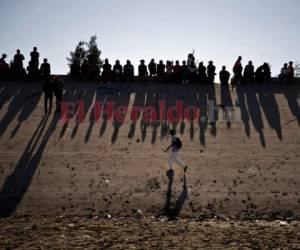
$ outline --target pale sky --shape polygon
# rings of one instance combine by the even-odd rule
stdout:
[[[203,0],[91,0],[84,1],[74,0],[0,0],[1,31],[0,52],[8,54],[8,60],[12,59],[16,49],[20,48],[27,61],[33,46],[37,46],[40,53],[41,58],[48,57],[52,67],[52,73],[59,74],[65,74],[69,71],[66,58],[80,40],[88,41],[91,35],[96,34],[98,38],[98,45],[102,52],[101,59],[109,58],[112,65],[116,59],[120,59],[122,64],[129,58],[136,66],[141,58],[148,62],[151,58],[167,60],[185,60],[188,54],[194,49],[196,60],[206,62],[211,59],[215,61],[218,72],[223,64],[231,71],[234,62],[239,55],[243,56],[243,66],[251,59],[256,67],[266,61],[270,63],[273,76],[277,75],[283,63],[291,60],[300,62],[300,0]]]

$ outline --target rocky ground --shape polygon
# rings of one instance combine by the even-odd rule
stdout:
[[[96,217],[92,218],[76,217],[23,217],[19,218],[11,217],[10,219],[0,219],[0,245],[1,249],[300,249],[300,222],[294,221],[290,222],[282,221],[264,221],[260,220],[252,221],[224,220],[217,219],[205,220],[194,220],[188,219],[172,220],[168,220],[164,217],[158,218],[100,218]]]

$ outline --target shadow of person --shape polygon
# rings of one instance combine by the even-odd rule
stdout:
[[[14,171],[6,179],[0,191],[0,217],[5,217],[9,216],[15,212],[18,206],[22,200],[28,189],[41,160],[45,149],[52,133],[53,133],[56,127],[59,118],[58,116],[54,116],[48,128],[45,132],[44,136],[42,136],[43,132],[45,129],[49,115],[42,119],[33,135],[21,157],[16,165]],[[38,144],[41,139],[40,145]]]
[[[262,147],[265,148],[266,148],[266,143],[264,135],[264,130],[263,132],[264,126],[262,116],[262,114],[258,100],[256,94],[256,88],[253,88],[252,86],[248,88],[247,89],[245,93],[249,115],[252,121],[253,125],[255,129],[259,135],[260,142]]]
[[[41,98],[42,94],[42,92],[37,90],[34,87],[33,89],[27,96],[23,103],[21,110],[19,111],[19,115],[17,124],[14,128],[11,133],[10,138],[11,139],[16,135],[20,128],[22,124],[26,121],[37,106]]]
[[[291,86],[293,87],[287,86],[284,90],[283,92],[286,99],[291,112],[295,118],[295,119],[288,121],[288,123],[294,121],[294,120],[297,121],[299,127],[300,125],[300,109],[298,101],[299,97],[299,92],[300,88],[297,86]]]
[[[230,91],[229,86],[230,85],[221,84],[220,92],[221,96],[221,106],[226,115],[227,123],[227,128],[230,128],[231,126],[231,119],[228,119],[227,108],[232,109],[233,107],[233,105]]]
[[[166,202],[164,211],[164,215],[168,217],[170,219],[175,219],[179,216],[183,206],[188,197],[186,176],[184,173],[183,180],[182,190],[174,206],[173,208],[172,205],[172,201],[171,203],[173,184],[174,176],[174,172],[173,170],[169,170],[167,171],[168,183],[166,199]]]
[[[0,122],[0,137],[2,137],[6,130],[9,128],[11,123],[22,108],[25,101],[25,98],[27,98],[28,91],[25,90],[25,88],[18,88],[14,93],[14,94],[11,101],[8,106],[7,110],[5,114],[2,118]]]
[[[245,90],[245,86],[239,85],[236,86],[237,101],[236,106],[239,107],[241,114],[241,119],[244,125],[244,129],[247,137],[249,138],[250,136],[250,118],[246,102]]]
[[[275,98],[274,94],[271,89],[271,86],[264,85],[259,89],[258,94],[258,99],[266,118],[268,122],[270,127],[275,130],[277,135],[280,140],[282,140],[282,131],[280,117],[279,107]]]

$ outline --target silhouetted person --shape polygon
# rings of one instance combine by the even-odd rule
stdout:
[[[203,62],[200,62],[198,66],[198,71],[199,79],[200,83],[205,83],[207,79],[206,70],[206,68],[203,64]]]
[[[268,63],[264,63],[263,65],[264,69],[264,83],[269,84],[271,81],[271,72],[270,67]]]
[[[56,76],[54,76],[53,79],[53,86],[54,94],[56,98],[56,112],[61,112],[61,105],[63,94],[63,92],[65,88],[64,86],[64,82]]]
[[[216,68],[213,64],[213,61],[209,61],[209,63],[207,67],[207,73],[208,79],[208,83],[213,84],[214,84],[215,77],[216,73],[215,72]]]
[[[31,61],[29,61],[29,64],[27,68],[28,75],[27,73],[28,79],[29,80],[37,80],[39,77],[39,71],[37,67],[36,68],[36,64]]]
[[[191,52],[189,55],[188,53],[187,64],[189,68],[193,62],[195,65],[195,58],[193,54]]]
[[[146,61],[142,60],[141,59],[140,64],[138,67],[138,73],[139,79],[143,81],[146,80],[147,74],[148,76],[147,68],[145,64],[145,62]]]
[[[43,87],[44,97],[44,101],[45,115],[49,112],[50,114],[52,109],[53,93],[54,91],[53,82],[48,79],[49,80],[44,81]],[[49,109],[48,106],[48,102],[49,104]]]
[[[264,66],[262,65],[258,67],[255,72],[255,79],[256,83],[261,84],[265,83],[264,82]]]
[[[157,71],[157,66],[154,59],[151,59],[150,63],[148,65],[149,74],[150,78],[151,76],[155,76]]]
[[[244,76],[244,82],[247,83],[254,83],[254,67],[252,63],[252,61],[249,61],[247,65],[245,66],[244,73],[243,78]]]
[[[157,66],[157,80],[160,81],[164,80],[165,74],[165,65],[162,60],[160,60],[158,65]]]
[[[235,82],[237,83],[241,83],[242,75],[243,68],[241,63],[242,59],[242,58],[243,57],[239,56],[233,67],[234,79]]]
[[[12,69],[13,77],[16,77],[18,79],[22,79],[24,78],[26,73],[25,74],[25,69],[23,67],[23,62],[25,59],[25,58],[21,53],[19,49],[18,49],[14,57],[13,65]]]
[[[0,59],[0,79],[3,79],[4,80],[8,78],[9,70],[9,66],[6,62],[5,60],[7,56],[6,54],[2,54],[2,57]]]
[[[116,60],[115,65],[113,67],[113,72],[114,80],[116,81],[120,81],[122,78],[123,73],[122,70],[122,65],[121,65],[119,60]]]
[[[221,71],[219,72],[219,76],[221,84],[226,85],[228,85],[230,77],[230,73],[226,70],[226,66],[223,66]]]
[[[89,79],[89,67],[88,60],[86,59],[84,59],[83,62],[80,67],[80,72],[81,80],[85,81]]]
[[[293,63],[294,62],[290,61],[288,67],[287,79],[289,83],[292,83],[294,79],[294,70]]]
[[[282,66],[281,71],[279,75],[279,78],[281,82],[289,80],[288,79],[288,64],[286,63],[284,63],[283,68]]]
[[[165,76],[166,74],[166,80],[168,81],[172,81],[173,79],[173,65],[172,61],[167,61],[166,64],[166,71]]]
[[[2,54],[1,58],[0,59],[0,64],[4,64],[7,62],[5,60],[7,56],[6,54]]]
[[[50,78],[51,70],[50,64],[48,62],[47,58],[44,58],[43,63],[42,63],[40,68],[41,76],[44,78],[42,79],[48,80]]]
[[[39,52],[37,51],[37,47],[33,47],[33,51],[30,54],[31,59],[31,63],[33,67],[38,70],[39,64]]]
[[[181,82],[182,70],[178,60],[177,59],[173,68],[174,76],[175,81],[179,82],[180,80]]]
[[[131,63],[130,60],[127,60],[125,66],[124,64],[123,71],[124,77],[126,81],[133,81],[134,79],[134,67]]]
[[[191,61],[190,65],[189,66],[189,78],[191,82],[196,82],[197,78],[197,68],[194,61]]]
[[[110,83],[112,75],[112,68],[111,63],[110,65],[108,59],[105,59],[105,63],[103,65],[102,78],[103,81],[106,82]]]
[[[15,56],[14,57],[14,63],[17,68],[23,68],[23,62],[25,59],[25,57],[21,54],[19,48],[16,52]]]
[[[256,70],[255,75],[255,79],[258,84],[260,84],[269,83],[271,78],[271,74],[269,65],[266,63],[262,64],[264,65],[259,66]]]
[[[189,70],[188,65],[187,65],[185,60],[183,61],[182,62],[182,67],[181,65],[182,73],[182,82],[183,84],[188,83],[189,83]]]

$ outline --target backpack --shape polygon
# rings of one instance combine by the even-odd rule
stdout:
[[[182,142],[181,141],[177,136],[175,140],[175,145],[178,150],[182,148]]]

